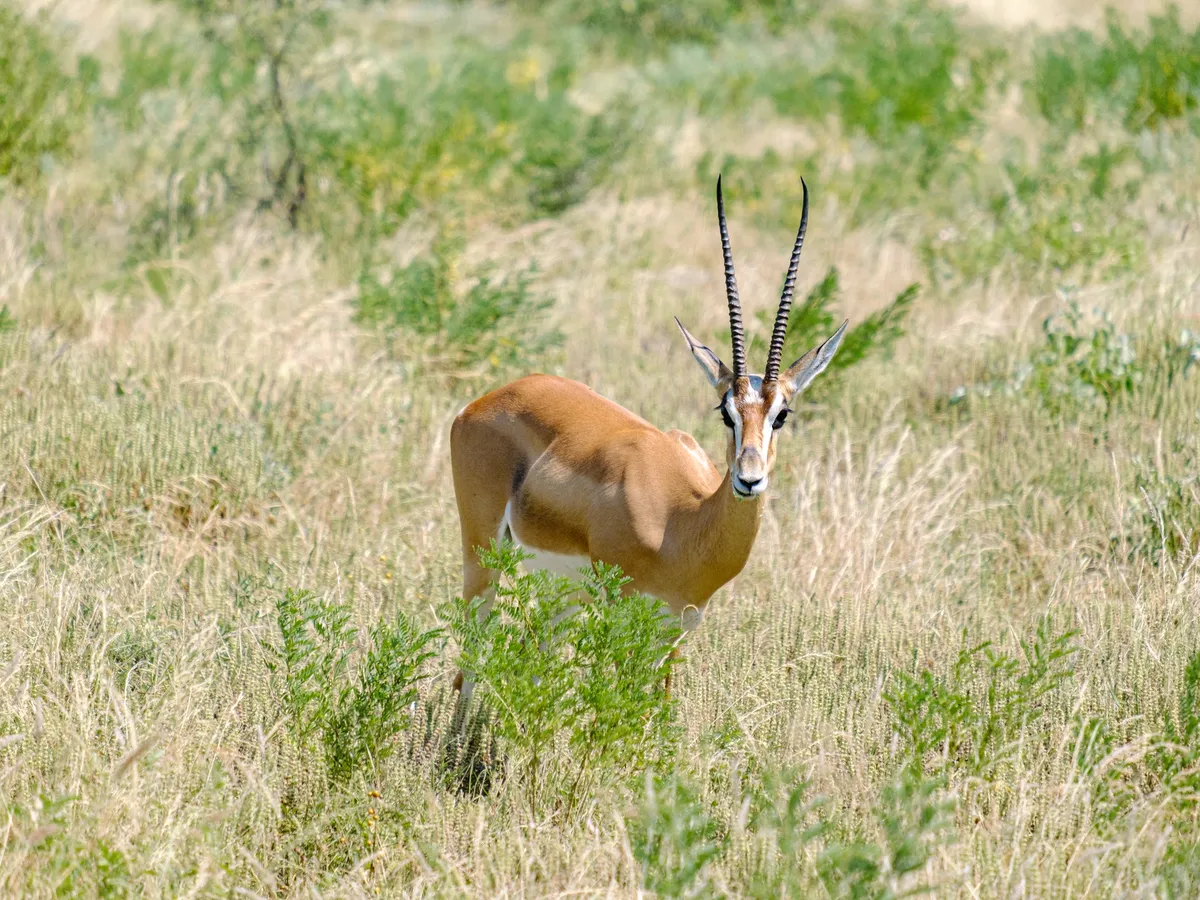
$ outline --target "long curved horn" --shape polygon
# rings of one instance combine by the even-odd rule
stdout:
[[[764,374],[764,382],[770,382],[777,380],[785,340],[800,256],[807,229],[809,202],[807,186],[802,177],[803,197],[802,216],[795,244],[792,253],[772,334],[769,352]]]
[[[724,270],[731,330],[733,372],[735,379],[744,377],[746,373],[744,337],[740,301],[734,271],[734,267],[724,208],[720,174],[717,183],[717,202],[719,223],[724,263]]]

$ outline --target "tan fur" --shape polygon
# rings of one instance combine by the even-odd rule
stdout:
[[[729,431],[724,479],[691,436],[677,430],[666,433],[578,382],[541,373],[521,378],[469,404],[455,419],[451,432],[452,467],[462,535],[464,599],[472,600],[489,592],[494,574],[483,565],[477,552],[499,536],[505,517],[516,543],[539,552],[617,564],[631,580],[628,588],[657,597],[674,613],[703,612],[712,594],[743,570],[757,536],[761,504],[776,457],[775,428],[788,413],[788,402],[829,365],[848,324],[778,375],[780,344],[773,343],[768,363],[771,380],[744,374],[740,316],[718,179],[717,191],[738,376],[675,319],[694,358],[717,393]],[[785,334],[795,272],[807,222],[807,188],[804,211],[777,320],[776,335]],[[456,689],[465,688],[462,671],[455,680]]]
[[[452,466],[463,541],[464,597],[473,598],[487,590],[491,574],[480,565],[475,548],[488,546],[499,530],[506,504],[511,500],[514,537],[522,544],[555,553],[582,556],[620,566],[633,580],[630,588],[658,597],[679,614],[690,605],[702,610],[714,592],[743,570],[759,528],[760,498],[739,500],[691,436],[679,431],[666,433],[584,385],[564,378],[538,374],[524,377],[473,402],[456,418],[451,431]]]

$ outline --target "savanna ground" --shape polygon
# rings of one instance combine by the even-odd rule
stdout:
[[[734,0],[466,4],[285,0],[0,2],[0,305],[0,891],[4,896],[889,896],[929,887],[938,897],[1195,896],[1200,880],[1200,222],[1200,35],[1194,10],[1101,9],[1064,0],[951,8],[917,0],[835,4]],[[715,347],[729,346],[712,191],[721,171],[757,368],[808,180],[814,201],[788,352],[801,352],[844,315],[860,327],[786,429],[755,555],[742,575],[715,596],[665,699],[658,653],[671,634],[602,572],[590,581],[597,600],[549,652],[533,651],[563,586],[510,569],[503,616],[478,629],[458,603],[460,553],[447,450],[450,420],[467,400],[529,369],[575,377],[661,426],[688,429],[720,461],[724,428],[671,315]],[[451,741],[448,684],[463,651],[479,664],[483,707],[468,748]]]

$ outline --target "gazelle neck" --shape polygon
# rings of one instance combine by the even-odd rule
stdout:
[[[744,566],[750,555],[758,532],[763,501],[761,496],[744,499],[735,498],[731,483],[731,473],[727,471],[726,475],[716,490],[702,501],[689,517],[688,528],[691,546],[695,548],[700,557],[696,562],[710,569],[719,582],[714,589],[738,574]]]

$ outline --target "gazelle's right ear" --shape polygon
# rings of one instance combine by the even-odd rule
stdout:
[[[733,374],[711,349],[697,341],[688,331],[677,318],[674,318],[685,339],[694,358],[704,372],[711,385],[723,396],[733,382],[734,378]]]

